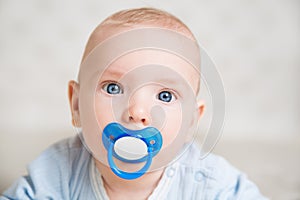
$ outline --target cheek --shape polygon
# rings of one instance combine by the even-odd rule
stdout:
[[[94,102],[95,108],[95,114],[97,122],[101,131],[103,130],[105,126],[113,121],[114,121],[114,116],[112,106],[111,98],[104,97],[100,96],[97,95],[95,98],[95,104]]]
[[[166,118],[165,123],[163,127],[161,133],[162,131],[163,143],[163,147],[165,147],[171,144],[175,139],[179,133],[181,128],[182,120],[182,111],[180,105],[176,105],[176,106],[169,109],[165,109],[166,113]]]

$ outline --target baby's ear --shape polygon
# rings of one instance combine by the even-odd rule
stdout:
[[[198,106],[197,104],[198,115],[198,119],[199,121],[202,117],[204,113],[206,105],[205,106],[205,101],[204,100],[200,100],[197,102]]]
[[[72,122],[73,126],[78,127],[82,126],[81,125],[80,121],[79,104],[79,85],[76,81],[70,80],[68,84],[68,95],[69,101],[72,117]]]
[[[198,125],[199,121],[203,115],[205,110],[205,101],[203,100],[201,100],[197,102],[197,107],[195,112],[194,113],[194,117],[192,121],[191,122],[191,130],[189,134],[186,138],[186,142],[190,142],[193,138],[193,136],[195,133],[193,129],[193,128],[197,128],[199,124]],[[198,131],[197,129],[196,131]]]

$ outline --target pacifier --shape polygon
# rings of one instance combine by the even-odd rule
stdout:
[[[118,123],[114,122],[109,124],[104,128],[102,136],[102,140],[103,144],[107,151],[107,157],[108,163],[112,171],[118,176],[125,179],[130,180],[135,179],[141,176],[147,172],[152,162],[153,157],[160,151],[163,142],[162,137],[160,131],[153,127],[147,127],[143,129],[139,130],[131,130],[124,127]],[[133,172],[128,172],[120,170],[116,165],[113,158],[120,160],[127,163],[138,163],[145,162],[145,164],[140,170]]]

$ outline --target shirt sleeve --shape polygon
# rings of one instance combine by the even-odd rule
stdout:
[[[237,200],[267,200],[267,198],[262,195],[259,190],[257,186],[247,178],[245,174],[240,174],[237,178],[235,182],[229,184],[221,190],[216,199]]]
[[[44,197],[37,197],[34,192],[35,188],[29,176],[26,176],[19,178],[15,183],[0,196],[0,200],[26,200],[41,199]],[[56,198],[49,197],[49,199],[54,199]]]
[[[5,200],[9,199],[18,200],[27,200],[31,199],[40,200],[62,200],[77,199],[75,195],[84,189],[81,184],[88,184],[88,165],[89,155],[82,146],[79,139],[75,138],[64,140],[53,145],[47,149],[31,163],[29,165],[27,169],[28,175],[21,177],[8,189],[1,195],[0,200]]]
[[[217,173],[218,174],[217,179],[220,182],[217,184],[219,188],[219,192],[216,194],[218,200],[224,199],[229,200],[266,200],[267,198],[263,196],[260,192],[258,188],[253,182],[248,179],[247,175],[241,172],[234,167],[230,165],[227,161],[222,158],[220,159],[219,160],[219,169]]]
[[[28,175],[24,176],[20,178],[9,188],[1,195],[0,200],[26,200],[33,199],[37,200],[42,199],[53,199],[58,200],[63,199],[67,199],[66,190],[64,190],[64,187],[67,183],[68,177],[67,170],[62,170],[63,168],[59,166],[63,163],[55,157],[51,155],[49,157],[49,151],[46,151],[28,166]],[[66,165],[61,165],[67,169],[68,169]]]

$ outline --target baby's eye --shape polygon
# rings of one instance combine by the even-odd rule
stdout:
[[[109,94],[115,95],[118,94],[122,94],[123,92],[123,91],[120,85],[116,83],[107,83],[103,85],[102,89]]]
[[[175,100],[176,98],[172,93],[172,92],[167,91],[163,91],[158,94],[158,99],[164,102],[170,102]]]

